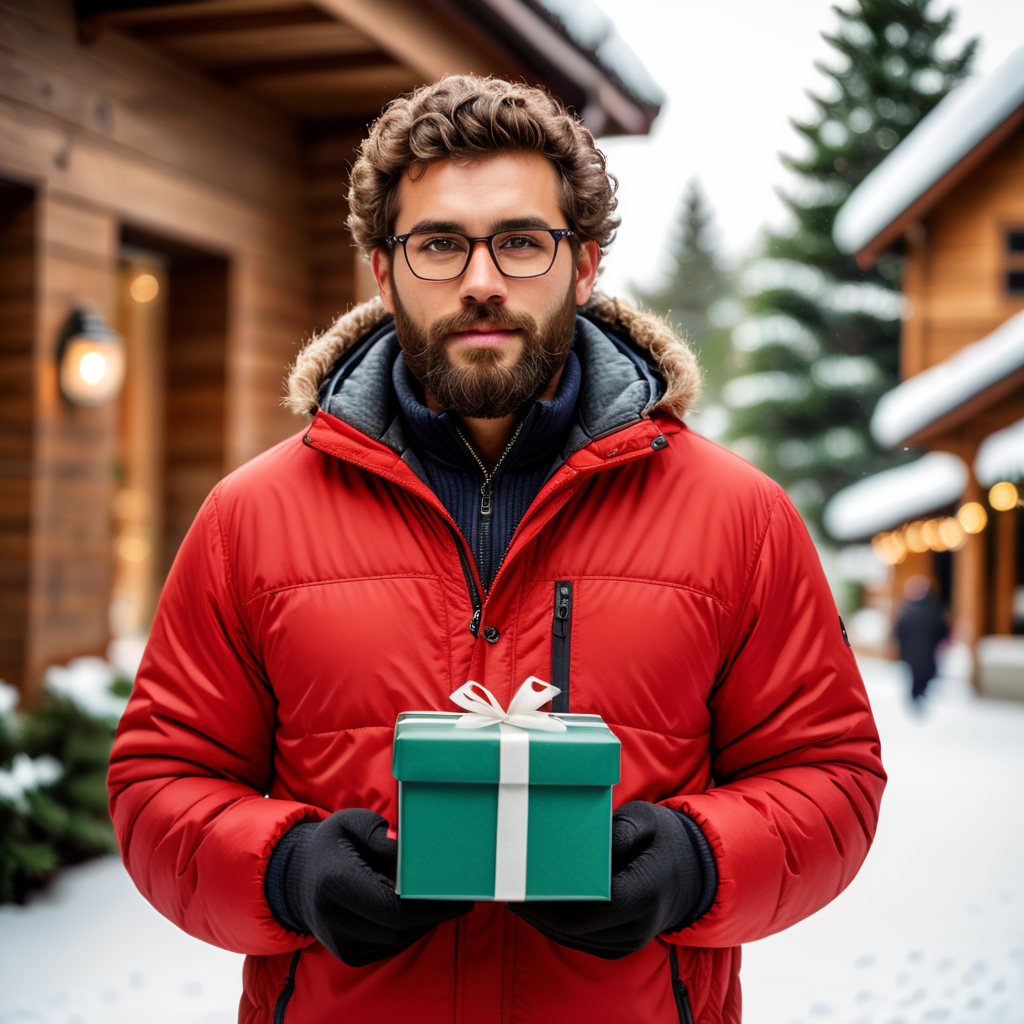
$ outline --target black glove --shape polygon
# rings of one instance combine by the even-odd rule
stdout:
[[[361,967],[401,952],[440,923],[471,911],[472,902],[401,900],[393,888],[397,862],[397,841],[387,838],[388,821],[369,809],[349,809],[338,811],[321,823],[302,823],[292,828],[282,839],[271,856],[264,881],[267,901],[276,918],[291,931],[310,932],[333,954],[348,966]]]
[[[621,806],[612,817],[612,872],[610,901],[548,902],[509,903],[510,910],[550,939],[561,945],[613,961],[637,951],[662,932],[679,930],[703,914],[712,904],[717,881],[712,853],[698,826],[687,815],[653,803],[634,801]]]

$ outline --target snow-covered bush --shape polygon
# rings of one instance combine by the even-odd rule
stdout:
[[[18,692],[0,680],[0,902],[20,902],[28,890],[45,883],[58,867],[117,849],[107,810],[106,771],[115,728],[131,687],[131,680],[99,658],[78,658],[61,667],[51,667],[45,674],[45,697],[35,710],[17,713]]]

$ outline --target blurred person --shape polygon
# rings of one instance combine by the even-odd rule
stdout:
[[[929,683],[936,676],[936,649],[950,634],[939,603],[933,595],[930,581],[924,575],[913,575],[906,580],[903,591],[905,599],[896,621],[894,632],[899,650],[900,659],[908,665],[912,675],[911,698],[915,704],[923,698]]]
[[[223,479],[200,510],[171,570],[110,763],[111,808],[126,866],[145,897],[191,935],[246,954],[241,1022],[651,1022],[740,1021],[739,946],[794,924],[832,900],[853,879],[872,841],[885,777],[868,700],[812,542],[782,489],[747,463],[686,428],[682,419],[698,395],[699,372],[689,347],[664,322],[593,290],[600,260],[616,229],[614,183],[589,131],[544,91],[493,79],[451,77],[394,100],[371,128],[351,172],[349,227],[375,274],[381,296],[352,310],[302,351],[288,381],[291,408],[315,416],[309,426]],[[610,901],[513,903],[403,900],[395,894],[397,789],[389,767],[397,713],[449,707],[448,695],[468,678],[482,681],[503,703],[529,674],[556,680],[555,711],[600,713],[621,739],[622,776],[614,797]]]

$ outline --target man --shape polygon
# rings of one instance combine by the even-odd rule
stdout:
[[[928,686],[937,673],[936,648],[949,637],[949,630],[938,602],[932,595],[930,582],[927,577],[916,574],[908,578],[904,586],[904,603],[897,617],[893,631],[899,650],[900,659],[907,664],[911,672],[911,700],[914,707],[920,707]]]
[[[310,427],[222,480],[200,511],[171,572],[110,764],[111,803],[126,865],[148,900],[192,935],[247,954],[240,1021],[506,1022],[740,1021],[739,945],[791,925],[833,899],[853,878],[872,840],[884,778],[868,702],[810,539],[781,490],[741,460],[689,431],[681,420],[699,390],[693,354],[662,322],[593,292],[600,256],[614,233],[614,188],[589,132],[541,91],[499,81],[452,77],[393,102],[372,128],[352,170],[350,229],[373,267],[381,298],[354,309],[302,352],[289,381],[291,407],[316,414]],[[622,742],[622,780],[614,792],[612,897],[609,902],[512,904],[404,901],[394,894],[396,787],[389,768],[395,715],[406,710],[454,710],[447,696],[469,678],[485,684],[503,704],[530,674],[561,687],[553,710],[600,713]]]

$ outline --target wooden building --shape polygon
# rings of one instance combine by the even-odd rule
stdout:
[[[221,475],[296,430],[296,420],[279,406],[285,370],[303,339],[371,291],[372,281],[345,231],[347,166],[366,126],[390,97],[448,73],[494,74],[543,85],[582,114],[596,134],[646,133],[659,109],[660,96],[641,68],[618,56],[615,67],[599,56],[614,30],[582,1],[586,32],[575,32],[534,0],[75,0],[0,0],[0,677],[32,694],[46,665],[84,654],[103,654],[111,634],[145,629],[166,570],[201,501]],[[96,312],[126,340],[125,384],[118,399],[96,405],[73,404],[60,391],[58,353],[63,326],[76,308]]]
[[[1019,539],[1024,525],[1018,504],[1006,508],[1005,490],[989,493],[990,485],[1019,483],[1011,468],[1005,480],[986,479],[979,471],[978,451],[988,438],[1024,418],[1024,45],[989,77],[965,84],[940,103],[851,196],[837,218],[834,239],[866,268],[885,250],[897,247],[904,255],[903,291],[908,301],[901,334],[901,384],[878,402],[871,429],[881,444],[954,453],[965,465],[963,490],[946,509],[920,507],[915,517],[970,507],[961,517],[970,530],[952,553],[952,609],[962,637],[972,643],[986,635],[1008,635],[1021,626],[1013,603],[1024,591],[1024,547]],[[903,571],[933,572],[934,563],[925,545],[909,553]]]

